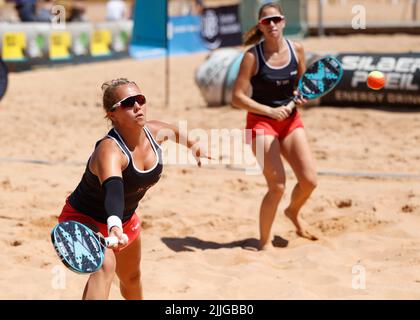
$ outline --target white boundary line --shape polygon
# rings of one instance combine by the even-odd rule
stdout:
[[[398,173],[390,172],[386,173],[382,172],[362,172],[346,171],[324,170],[319,170],[317,175],[324,176],[353,177],[368,178],[388,178],[407,179],[411,179],[420,180],[420,174],[406,173]],[[71,161],[53,161],[34,159],[11,158],[7,157],[0,157],[0,162],[27,163],[33,164],[48,165],[80,166],[85,166],[87,162]],[[225,164],[226,165],[207,165],[203,164],[203,169],[222,169],[236,171],[245,171],[247,168],[242,167]],[[183,168],[190,168],[197,167],[194,165],[166,165],[166,166]]]

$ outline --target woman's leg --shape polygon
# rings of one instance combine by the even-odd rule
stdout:
[[[83,300],[103,300],[108,299],[111,286],[115,271],[115,255],[111,249],[107,249],[105,252],[105,257],[103,265],[101,269],[94,273],[90,275],[83,294]]]
[[[283,195],[285,188],[285,173],[282,161],[280,155],[280,145],[277,137],[266,135],[266,136],[258,135],[252,142],[252,148],[253,152],[256,157],[258,162],[262,169],[264,175],[267,182],[268,190],[262,201],[260,209],[260,250],[269,248],[270,233],[273,222],[277,211],[278,205]],[[257,148],[256,145],[257,143],[264,146],[262,155],[257,154],[257,150],[261,150],[261,147]]]
[[[307,140],[305,132],[303,128],[297,128],[290,133],[287,137],[280,142],[282,154],[289,163],[293,170],[298,181],[293,190],[291,197],[291,201],[285,212],[286,216],[291,219],[296,228],[297,235],[313,240],[317,240],[317,237],[307,231],[299,220],[298,215],[301,208],[307,200],[317,185],[317,174],[315,160],[312,155]]]
[[[141,282],[140,263],[141,259],[141,238],[139,235],[130,245],[121,251],[116,253],[116,272],[120,280],[120,290],[123,297],[128,300],[139,300],[143,299],[142,289]]]

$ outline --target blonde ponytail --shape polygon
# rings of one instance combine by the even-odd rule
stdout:
[[[243,37],[244,45],[254,45],[260,41],[261,40],[263,35],[261,31],[259,30],[258,25],[256,25],[253,27],[245,33]]]

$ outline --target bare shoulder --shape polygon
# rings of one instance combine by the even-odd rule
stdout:
[[[107,164],[116,164],[119,168],[126,166],[127,160],[124,154],[120,148],[114,140],[109,138],[103,138],[99,143],[92,154],[89,166],[92,172],[96,174],[99,172],[99,168],[107,167]]]
[[[294,48],[296,48],[294,49],[298,51],[303,50],[303,44],[300,42],[294,41],[290,41],[293,45]]]
[[[100,142],[94,151],[92,157],[92,159],[94,162],[112,159],[121,160],[121,161],[125,160],[124,154],[120,148],[114,140],[110,138],[104,138],[104,139],[100,141]]]
[[[252,76],[255,73],[256,69],[256,64],[257,59],[255,54],[255,50],[253,50],[253,46],[245,52],[242,60],[238,77],[242,77],[245,75],[248,77]]]
[[[303,54],[304,50],[304,47],[302,43],[294,41],[291,41],[291,43],[292,43],[295,50],[298,54]]]
[[[245,60],[246,58],[247,62],[254,62],[256,59],[255,51],[254,46],[250,48],[245,52],[244,57],[243,59]]]

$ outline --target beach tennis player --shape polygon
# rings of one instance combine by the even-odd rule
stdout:
[[[179,132],[178,128],[159,121],[146,121],[146,97],[134,82],[122,78],[107,82],[102,85],[103,93],[103,105],[107,117],[112,123],[113,127],[106,136],[97,142],[79,184],[67,199],[58,222],[77,221],[106,236],[117,237],[119,241],[110,250],[106,250],[102,268],[89,276],[83,295],[83,299],[108,299],[115,272],[120,280],[120,292],[125,299],[142,299],[142,290],[140,274],[141,245],[140,230],[140,222],[135,210],[148,189],[158,182],[163,169],[161,144],[169,135],[162,135],[160,130],[169,130],[175,142],[186,141],[186,146],[194,150],[193,154],[198,164],[201,164],[200,157],[210,158],[205,150],[199,147]]]
[[[282,34],[286,23],[285,15],[280,5],[269,3],[261,7],[258,14],[259,22],[244,35],[245,45],[254,45],[244,55],[234,89],[232,102],[234,106],[247,110],[247,117],[246,128],[252,133],[247,136],[247,143],[251,144],[252,150],[262,168],[269,189],[261,202],[259,223],[260,229],[259,249],[266,249],[271,245],[270,233],[279,203],[284,193],[286,180],[285,171],[281,155],[287,160],[293,170],[298,182],[295,186],[291,195],[291,201],[284,213],[293,223],[299,236],[314,240],[318,239],[306,229],[298,216],[301,209],[317,185],[316,164],[310,150],[301,118],[298,110],[286,106],[294,96],[296,84],[305,70],[305,58],[303,45],[287,40]],[[257,143],[264,147],[263,160],[256,152]],[[307,102],[304,98],[295,100],[297,105],[301,105]],[[252,96],[247,94],[252,87]],[[263,134],[256,134],[262,130]]]

